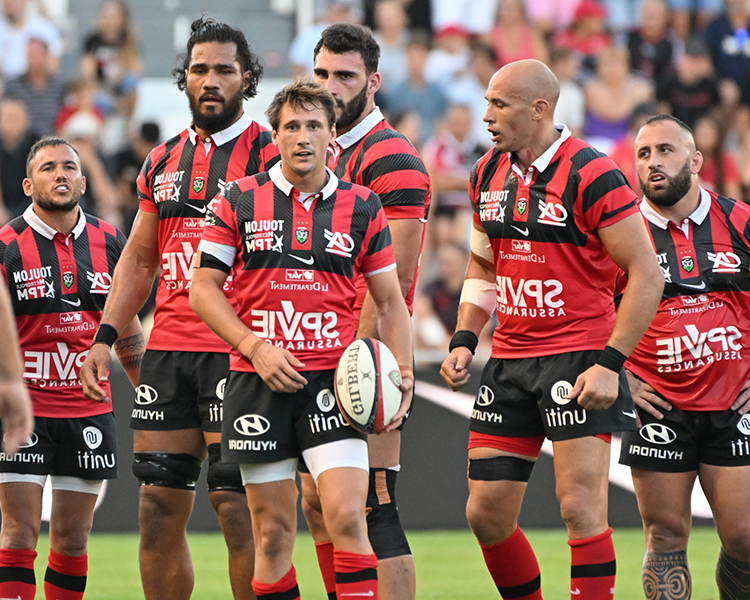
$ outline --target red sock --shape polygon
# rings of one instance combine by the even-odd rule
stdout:
[[[296,577],[296,572],[293,565],[289,571],[283,578],[276,582],[271,584],[260,583],[253,578],[252,583],[252,587],[258,599],[264,598],[268,600],[300,600],[300,595]]]
[[[323,580],[326,593],[329,600],[336,600],[334,554],[334,550],[332,542],[320,544],[315,544],[318,561]]]
[[[542,600],[539,565],[532,548],[521,529],[517,527],[516,531],[508,538],[492,546],[486,547],[480,544],[486,564],[496,586],[502,597],[517,600]]]
[[[81,600],[84,594],[88,564],[87,554],[80,556],[66,556],[50,550],[44,581],[44,592],[46,600]]]
[[[24,600],[34,600],[36,589],[36,583],[34,569],[34,561],[37,555],[36,551],[16,549],[0,549],[0,597]]]
[[[375,554],[365,555],[351,553],[333,549],[334,559],[336,587],[336,593],[338,600],[343,600],[349,597],[359,600],[366,598],[377,600],[378,596],[377,575],[377,559]]]
[[[571,547],[571,599],[576,600],[599,600],[612,598],[614,594],[616,565],[614,547],[612,539],[612,528],[608,528],[605,532],[589,538],[576,540],[569,540],[568,543]]]

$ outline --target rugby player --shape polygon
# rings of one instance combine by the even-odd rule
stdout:
[[[223,389],[228,371],[228,345],[207,328],[190,308],[188,298],[193,258],[203,229],[208,202],[230,181],[266,170],[279,158],[268,131],[253,121],[243,112],[243,99],[254,97],[263,71],[241,30],[203,17],[193,22],[182,66],[173,71],[178,87],[186,92],[193,120],[191,126],[151,151],[138,178],[139,210],[113,284],[103,318],[112,339],[147,300],[156,273],[161,267],[153,328],[149,339],[131,422],[134,433],[134,475],[140,480],[140,571],[146,598],[187,599],[191,595],[194,578],[185,529],[192,511],[195,483],[207,455],[209,497],[223,532],[229,553],[229,576],[234,598],[252,598],[253,547],[250,518],[238,467],[222,465],[220,444]],[[105,396],[100,384],[110,359],[106,347],[94,347],[84,366],[84,383],[88,396],[97,399]],[[231,279],[227,279],[225,292],[232,298]]]
[[[259,598],[300,598],[291,554],[296,533],[297,463],[301,453],[316,485],[333,547],[336,593],[340,599],[349,596],[378,597],[377,560],[368,540],[365,516],[368,481],[368,463],[365,437],[346,424],[333,397],[334,371],[343,349],[355,339],[354,304],[359,276],[363,275],[373,300],[377,327],[401,367],[403,400],[388,429],[398,427],[410,404],[413,379],[411,322],[399,285],[386,217],[377,196],[365,187],[341,181],[325,166],[328,147],[335,134],[335,100],[328,90],[315,83],[296,82],[279,91],[267,111],[275,143],[279,148],[282,161],[267,172],[232,183],[212,204],[196,262],[190,297],[195,312],[233,348],[225,399],[225,418],[222,431],[223,460],[239,463],[252,516],[256,547],[254,590]],[[233,269],[239,307],[237,312],[221,292],[227,275]],[[322,419],[326,428],[312,425]]]
[[[78,373],[97,330],[113,272],[125,243],[125,236],[111,225],[84,213],[78,205],[86,184],[77,150],[63,138],[45,137],[32,147],[27,158],[27,176],[23,181],[24,192],[33,201],[23,214],[0,229],[0,272],[9,288],[24,361],[23,376],[30,390],[35,420],[34,434],[14,453],[0,453],[0,505],[2,509],[2,529],[0,533],[0,597],[27,600],[35,598],[34,560],[41,522],[43,489],[48,475],[51,483],[50,553],[44,580],[44,598],[59,600],[76,600],[84,597],[87,569],[87,547],[95,505],[103,480],[117,477],[116,429],[111,404],[85,399]],[[132,317],[113,346],[133,385],[137,385],[139,368],[145,345],[138,317]]]
[[[501,595],[506,598],[541,599],[540,574],[535,555],[517,522],[527,483],[545,436],[553,442],[557,494],[571,549],[571,597],[583,599],[606,599],[614,593],[615,553],[607,517],[607,493],[611,432],[635,429],[635,415],[622,366],[654,316],[664,282],[635,202],[635,196],[612,161],[552,121],[560,86],[551,71],[540,61],[526,60],[507,64],[492,77],[486,95],[488,107],[484,118],[494,146],[476,165],[468,183],[474,212],[470,259],[461,298],[457,329],[440,372],[454,391],[464,386],[470,375],[468,371],[480,331],[496,308],[499,323],[494,333],[491,358],[485,367],[475,402],[470,425],[467,519],[481,546],[486,564]],[[630,283],[616,315],[613,301],[616,264],[628,273]]]
[[[430,182],[426,167],[409,141],[386,122],[374,99],[381,82],[378,66],[380,48],[369,30],[363,26],[339,23],[325,29],[314,51],[314,80],[328,88],[336,100],[336,137],[329,148],[328,167],[342,180],[365,186],[380,197],[391,232],[400,286],[411,314],[426,220],[430,202]],[[378,574],[381,599],[389,600],[413,600],[415,596],[414,560],[399,517],[396,500],[396,480],[400,465],[400,428],[388,433],[369,437],[370,478],[367,517],[369,538],[378,559]],[[334,598],[334,580],[332,546],[327,534],[312,480],[301,464],[301,478],[303,494],[303,510],[315,542],[321,571],[329,598]],[[367,295],[364,279],[360,278],[355,314],[359,319],[357,337],[379,337],[372,298]]]
[[[750,364],[744,355],[744,340],[750,331],[750,279],[750,208],[742,202],[720,196],[699,186],[699,173],[703,160],[688,126],[671,115],[660,114],[647,119],[634,140],[637,172],[645,198],[639,205],[667,283],[654,321],[625,364],[639,420],[639,431],[624,434],[620,462],[630,466],[646,539],[642,578],[645,595],[649,600],[661,597],[662,589],[669,589],[669,600],[690,599],[692,586],[686,553],[691,526],[691,494],[697,476],[711,506],[721,546],[715,574],[721,600],[739,600],[750,595],[750,519],[745,517],[750,478]]]

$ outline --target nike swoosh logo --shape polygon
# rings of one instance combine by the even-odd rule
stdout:
[[[581,593],[581,591],[580,590],[576,588],[575,590],[571,590],[570,593],[573,595],[580,595]]]
[[[520,233],[525,236],[529,236],[529,232],[528,228],[526,228],[522,229],[515,226],[511,225],[511,227]]]
[[[705,281],[700,284],[701,285],[693,284],[680,283],[681,286],[693,289],[702,290],[706,288],[706,284]]]
[[[71,301],[61,298],[62,301],[75,307],[79,307],[81,306],[81,302],[80,298],[75,301],[76,302]]]
[[[314,263],[314,257],[303,258],[295,255],[290,255],[291,257],[309,266],[313,265]]]
[[[371,590],[367,592],[355,593],[343,593],[339,594],[341,597],[348,596],[371,597],[375,596],[374,595],[374,592]]]
[[[636,419],[636,415],[635,410],[633,410],[629,412],[621,411],[624,416]]]
[[[186,206],[190,207],[197,211],[205,214],[207,209],[207,208],[208,207],[204,206],[199,207],[188,203],[186,203]]]

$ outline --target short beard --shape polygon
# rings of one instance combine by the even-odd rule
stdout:
[[[81,195],[80,190],[72,195],[69,201],[64,204],[56,203],[51,199],[49,195],[43,194],[37,194],[33,196],[33,204],[37,206],[41,209],[47,212],[55,212],[60,213],[69,212],[75,210],[79,203]]]
[[[692,174],[690,168],[690,160],[688,159],[681,170],[675,175],[671,177],[667,177],[667,184],[663,189],[655,190],[648,181],[644,181],[639,177],[639,182],[646,198],[655,205],[666,208],[673,206],[679,202],[688,192],[692,185]]]
[[[218,112],[205,114],[200,111],[200,103],[198,99],[188,94],[188,96],[193,123],[194,128],[202,130],[210,135],[216,133],[225,129],[235,122],[242,112],[244,98],[242,88],[233,96],[225,99],[222,109]]]
[[[358,119],[362,114],[367,104],[367,94],[368,84],[366,83],[358,94],[347,103],[337,100],[337,106],[342,109],[342,112],[335,123],[338,130],[346,128]]]

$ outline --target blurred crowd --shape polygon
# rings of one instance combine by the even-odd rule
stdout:
[[[750,0],[354,0],[318,0],[319,20],[296,36],[289,49],[290,77],[310,74],[314,47],[326,25],[340,21],[364,23],[372,28],[381,48],[382,85],[376,99],[389,121],[419,149],[432,177],[433,197],[415,311],[417,347],[443,353],[454,326],[463,273],[468,257],[468,235],[471,219],[466,180],[475,161],[491,146],[482,118],[486,104],[484,96],[490,77],[500,66],[519,59],[536,58],[547,63],[561,82],[561,94],[554,118],[616,161],[637,192],[632,140],[642,121],[658,111],[674,114],[694,129],[697,146],[706,159],[700,175],[704,185],[726,196],[750,201]],[[134,179],[149,150],[162,141],[156,122],[135,123],[133,118],[145,40],[139,39],[126,0],[104,0],[99,6],[94,30],[80,33],[79,46],[64,51],[77,53],[79,67],[74,77],[62,77],[60,64],[63,48],[60,33],[45,10],[44,0],[0,0],[0,223],[22,213],[28,202],[21,189],[28,149],[39,137],[56,132],[74,142],[81,155],[88,186],[82,205],[87,210],[115,224],[127,234],[138,206]]]

